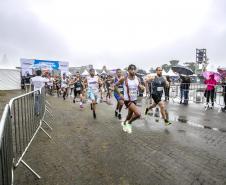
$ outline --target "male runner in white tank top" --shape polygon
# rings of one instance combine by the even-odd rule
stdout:
[[[87,93],[88,98],[92,101],[91,104],[91,109],[93,112],[93,116],[95,120],[96,118],[96,106],[95,106],[99,101],[100,99],[99,86],[101,83],[101,81],[99,77],[97,76],[95,76],[95,71],[94,69],[90,69],[90,76],[89,76],[85,79],[84,83],[88,86]]]
[[[115,92],[120,95],[121,99],[123,99],[125,104],[128,109],[128,114],[125,121],[123,122],[122,123],[123,131],[125,132],[132,133],[132,122],[139,118],[140,118],[141,114],[139,109],[136,105],[137,98],[138,94],[138,87],[143,90],[144,90],[145,87],[142,85],[141,84],[137,76],[135,75],[136,71],[136,66],[132,64],[128,66],[128,76],[126,77],[121,78],[115,85]],[[120,84],[123,84],[124,95],[121,94],[118,88],[119,85],[120,87]]]

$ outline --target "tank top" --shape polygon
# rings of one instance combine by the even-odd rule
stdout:
[[[130,80],[127,76],[123,84],[124,95],[124,99],[127,101],[136,101],[137,99],[138,92],[138,88],[139,82],[137,77],[136,78],[136,75],[134,80]],[[128,83],[129,94],[128,96],[127,87],[126,83]]]
[[[90,89],[94,92],[98,92],[99,85],[98,81],[98,77],[97,76],[91,77],[92,76],[88,77],[87,76],[88,88]]]
[[[119,92],[122,94],[124,93],[123,83],[122,85],[121,83],[118,87]],[[119,80],[119,78],[117,77],[115,77],[114,82],[115,85]]]
[[[81,91],[82,89],[82,81],[80,80],[78,81],[74,84],[74,89],[77,91]]]
[[[165,79],[161,76],[162,77],[158,77],[156,76],[153,81],[152,84],[152,94],[158,95],[162,95],[164,89],[166,82],[165,84]]]

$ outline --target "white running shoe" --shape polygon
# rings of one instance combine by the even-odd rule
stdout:
[[[126,127],[127,123],[125,125],[124,122],[125,121],[121,122],[121,125],[124,132],[127,132],[127,125]]]
[[[130,135],[132,132],[132,125],[127,123],[126,126],[127,131]]]

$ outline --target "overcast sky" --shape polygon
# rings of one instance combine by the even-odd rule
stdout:
[[[31,58],[53,60],[69,61],[71,66],[77,66],[91,64],[95,67],[99,68],[105,65],[109,68],[124,67],[131,63],[135,63],[138,67],[148,69],[153,66],[161,65],[173,59],[177,59],[182,62],[190,62],[195,61],[195,48],[206,48],[208,57],[211,63],[217,66],[226,66],[226,0],[133,0],[23,0],[0,0],[0,59],[6,53],[10,65],[19,65],[19,58]]]

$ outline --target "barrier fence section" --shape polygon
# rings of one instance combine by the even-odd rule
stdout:
[[[13,152],[12,133],[11,127],[10,108],[8,104],[5,107],[0,123],[0,185],[9,185],[13,184]]]
[[[52,129],[47,122],[44,120],[46,108],[45,92],[43,87],[42,91],[36,90],[38,91],[33,91],[17,97],[11,99],[9,103],[10,108],[11,112],[12,132],[13,140],[13,144],[14,168],[17,168],[20,163],[26,166],[37,178],[41,178],[23,159],[23,158],[32,142],[40,129],[51,139],[51,136],[47,133],[43,127],[43,122]]]
[[[197,103],[205,103],[206,101],[206,97],[210,95],[207,94],[206,88],[208,84],[200,84],[194,83],[186,84],[182,83],[180,84],[172,84],[170,87],[169,98],[171,98],[173,102],[179,101],[183,102],[187,102],[191,101]],[[214,87],[214,103],[220,107],[224,107],[226,102],[226,85],[224,84],[219,84]]]

